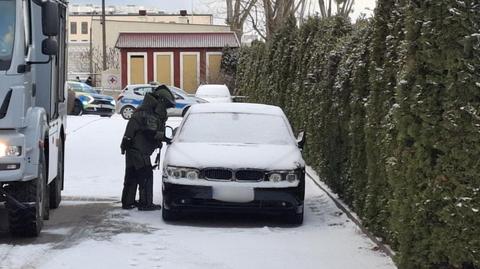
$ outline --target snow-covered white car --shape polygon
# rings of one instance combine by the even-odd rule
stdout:
[[[195,94],[196,97],[201,98],[209,102],[210,103],[231,103],[232,101],[232,97],[228,88],[226,85],[207,84],[203,85],[200,85]]]
[[[174,220],[189,212],[196,211],[253,212],[282,214],[288,223],[299,224],[303,222],[305,183],[305,164],[301,152],[304,142],[303,133],[296,139],[285,115],[279,107],[256,104],[231,103],[233,104],[201,104],[192,106],[179,127],[175,130],[173,139],[166,151],[163,167],[163,220]]]

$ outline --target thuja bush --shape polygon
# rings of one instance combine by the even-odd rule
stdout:
[[[369,230],[381,237],[395,249],[397,265],[402,269],[479,268],[480,262],[480,2],[475,0],[454,1],[450,0],[379,0],[373,19],[361,19],[354,23],[342,17],[308,19],[299,27],[292,18],[267,43],[257,42],[240,50],[236,73],[236,81],[239,94],[247,96],[249,101],[277,105],[283,108],[296,131],[306,130],[308,136],[304,157],[321,177],[360,217]]]

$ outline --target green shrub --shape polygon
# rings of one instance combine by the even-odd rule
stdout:
[[[341,17],[323,19],[311,17],[299,28],[292,19],[266,43],[257,42],[241,49],[237,69],[237,86],[240,94],[248,96],[250,102],[266,103],[281,106],[289,118],[296,132],[306,128],[308,137],[304,157],[323,179],[360,217],[369,230],[385,239],[396,251],[395,261],[401,269],[471,268],[480,266],[480,4],[477,0],[450,1],[446,0],[408,1],[404,0],[378,0],[374,18],[353,23]]]

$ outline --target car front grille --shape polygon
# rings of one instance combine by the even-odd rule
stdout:
[[[92,103],[92,104],[97,105],[112,105],[111,101],[105,100],[94,100]]]
[[[228,181],[233,179],[233,173],[231,170],[223,169],[204,169],[202,172],[204,177],[209,180],[221,180]]]
[[[260,170],[239,170],[235,172],[235,177],[237,181],[263,181],[265,178],[265,172]]]

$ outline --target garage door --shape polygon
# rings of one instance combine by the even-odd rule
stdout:
[[[157,53],[155,57],[156,57],[156,66],[155,81],[160,82],[158,83],[169,85],[173,85],[173,53]]]
[[[130,75],[129,84],[143,84],[147,83],[146,80],[145,60],[145,56],[143,55],[131,55],[130,58],[130,71],[129,69]]]
[[[221,83],[222,81],[220,75],[221,62],[222,58],[222,53],[207,53],[207,75],[208,83]]]
[[[182,75],[181,88],[190,93],[194,94],[199,84],[199,53],[182,53]]]

